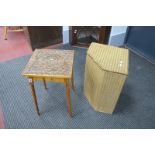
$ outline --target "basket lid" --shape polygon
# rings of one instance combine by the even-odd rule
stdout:
[[[116,47],[102,44],[92,42],[87,52],[87,54],[91,57],[92,57],[96,64],[102,68],[104,70],[105,70],[118,73],[125,74],[127,75],[128,73],[128,56],[129,54],[128,49]]]

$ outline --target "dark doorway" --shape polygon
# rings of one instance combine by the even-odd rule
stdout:
[[[72,45],[83,46],[89,46],[91,42],[95,42],[107,44],[109,39],[110,34],[111,26],[71,26],[70,29],[70,42]]]
[[[62,26],[26,26],[28,27],[24,27],[24,31],[27,39],[30,45],[33,50],[36,48],[41,48],[56,44],[62,43],[63,42],[62,31]]]
[[[155,26],[129,26],[128,28],[126,37],[125,42],[125,46],[127,47],[138,54],[142,55],[143,56],[153,63],[155,63]]]

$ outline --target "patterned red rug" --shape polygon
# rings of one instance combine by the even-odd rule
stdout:
[[[24,32],[12,32],[8,33],[8,37],[7,38],[9,39],[5,40],[4,39],[4,35],[3,28],[1,25],[0,30],[0,62],[8,61],[9,60],[24,56],[29,54],[33,52],[32,51],[25,37]]]

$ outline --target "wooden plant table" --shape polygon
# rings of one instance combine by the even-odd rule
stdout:
[[[22,74],[24,76],[28,78],[29,79],[29,83],[31,88],[32,94],[34,101],[36,110],[38,115],[40,115],[38,106],[36,94],[35,92],[34,81],[37,80],[43,81],[44,87],[46,90],[46,81],[60,82],[65,84],[66,89],[66,93],[68,106],[68,111],[70,116],[72,117],[71,103],[70,92],[70,79],[72,82],[72,88],[74,91],[74,84],[73,71],[74,55],[74,51],[72,50],[66,50],[48,49],[36,49],[32,55]]]

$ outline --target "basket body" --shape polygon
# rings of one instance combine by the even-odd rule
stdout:
[[[122,89],[128,74],[127,73],[128,68],[124,69],[119,72],[117,72],[116,65],[114,65],[114,70],[109,66],[109,71],[107,65],[112,65],[114,63],[109,61],[112,60],[116,60],[107,58],[109,60],[108,64],[104,65],[104,66],[100,64],[101,63],[95,60],[96,56],[96,55],[93,57],[88,49],[86,60],[85,70],[84,89],[84,93],[89,102],[94,109],[95,110],[101,112],[112,114],[114,110],[116,105]],[[121,57],[121,64],[123,65],[120,65],[120,61],[118,57],[116,57],[118,60],[118,67],[128,67],[128,62],[123,63],[124,61],[128,61],[128,50],[127,53],[123,53],[123,54],[127,54],[124,60]],[[91,48],[92,52],[96,52],[95,48],[99,44],[95,44],[93,48]],[[105,50],[101,50],[102,53]],[[109,57],[108,53],[107,55],[106,53],[107,57]],[[93,50],[94,47],[94,51]]]

